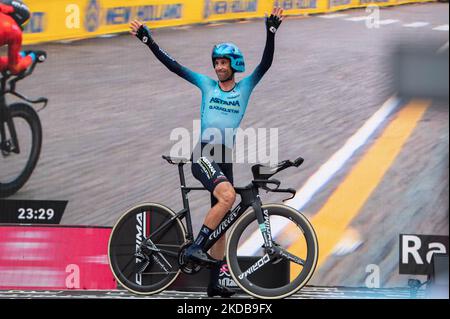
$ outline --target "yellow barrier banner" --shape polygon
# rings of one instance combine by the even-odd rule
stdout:
[[[265,4],[268,2],[264,0],[204,0],[204,9],[203,14],[204,22],[208,22],[232,19],[253,18],[260,17],[264,15]]]
[[[328,0],[274,0],[269,2],[268,11],[275,7],[279,7],[283,8],[286,15],[302,15],[307,14],[322,13],[328,10]]]
[[[355,6],[356,7],[360,7],[377,6],[382,7],[389,6],[393,6],[403,4],[412,3],[416,3],[431,2],[436,0],[359,0],[359,5]]]
[[[202,7],[203,1],[183,0],[58,0],[40,1],[36,0],[29,0],[27,4],[32,12],[30,22],[25,26],[24,44],[46,41],[85,38],[106,34],[129,31],[128,25],[134,18],[146,22],[152,27],[164,27],[198,23],[202,21]]]
[[[283,7],[285,15],[304,15],[330,12],[373,5],[382,7],[417,2],[428,2],[436,0],[44,0],[28,0],[27,4],[32,12],[30,22],[25,26],[24,44],[29,44],[48,41],[80,39],[129,31],[129,23],[134,19],[146,22],[151,28],[155,28],[214,22],[228,20],[260,18],[271,12],[273,7]]]
[[[346,9],[358,7],[360,4],[360,0],[328,0],[327,2],[329,3],[328,8],[329,12],[332,12]]]
[[[434,2],[437,0],[393,0],[391,1],[392,5],[397,5],[406,4],[417,3]]]
[[[392,5],[393,0],[359,0],[359,4],[354,7],[358,7],[377,6],[379,6],[379,7]]]

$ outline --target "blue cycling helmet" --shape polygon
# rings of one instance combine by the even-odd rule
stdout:
[[[214,66],[214,60],[217,58],[228,58],[231,64],[231,68],[236,72],[245,72],[245,64],[243,55],[237,46],[231,43],[222,43],[214,46],[212,52],[212,56],[213,68]]]

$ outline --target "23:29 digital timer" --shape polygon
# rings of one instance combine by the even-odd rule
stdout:
[[[62,216],[69,201],[55,200],[9,200],[0,199],[0,224],[4,223],[35,224],[51,224],[55,225],[60,223]]]
[[[47,221],[52,220],[55,215],[55,214],[54,210],[50,208],[46,209],[40,208],[42,209],[23,208],[19,208],[17,211],[18,215],[18,217],[17,215],[18,220],[45,220]]]

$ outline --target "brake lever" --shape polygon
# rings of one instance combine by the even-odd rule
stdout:
[[[296,190],[291,188],[289,188],[288,191],[292,196],[288,198],[281,200],[284,202],[289,201],[287,200],[293,199],[296,195]]]
[[[298,158],[293,162],[292,163],[293,166],[298,167],[304,162],[304,159],[301,157]]]
[[[9,90],[10,91],[6,91],[5,94],[11,94],[23,100],[32,104],[38,104],[43,103],[44,105],[43,107],[38,110],[39,111],[43,109],[47,106],[48,100],[48,99],[44,97],[40,97],[40,98],[34,100],[30,99],[15,91]]]
[[[276,179],[272,179],[266,180],[257,179],[252,181],[255,184],[259,184],[259,187],[267,191],[267,192],[271,192],[276,191],[279,187],[281,183],[280,181]],[[276,185],[276,188],[274,189],[269,188],[267,185],[268,184],[272,184]]]
[[[42,97],[36,100],[36,104],[41,103],[43,103],[43,106],[36,111],[39,112],[44,109],[47,105],[48,103],[48,99],[44,97]]]
[[[288,198],[281,200],[284,202],[291,199],[295,197],[296,193],[296,190],[292,188],[287,188],[289,189],[277,189],[272,191],[272,192],[281,193],[290,193],[292,196]]]
[[[164,155],[162,155],[162,158],[171,164],[174,164],[172,160],[166,156]]]

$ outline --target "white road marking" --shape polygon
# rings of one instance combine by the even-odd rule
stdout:
[[[378,24],[382,25],[386,25],[395,23],[399,22],[399,20],[389,19],[385,19],[387,20],[382,20],[378,21]]]
[[[367,16],[358,16],[360,17],[356,17],[344,19],[344,20],[348,21],[357,22],[364,21],[370,18]]]
[[[119,34],[105,34],[97,36],[99,38],[111,38],[119,36]]]
[[[333,154],[328,161],[324,164],[309,178],[301,189],[297,191],[296,196],[292,199],[284,203],[300,211],[306,206],[315,194],[319,192],[351,158],[355,152],[367,142],[377,129],[400,104],[400,99],[395,96],[391,96],[382,106],[377,112],[373,114],[357,132],[347,140],[343,147]],[[261,246],[256,244],[261,242],[262,237],[260,231],[256,230],[239,248],[238,254],[243,255],[254,255]],[[288,222],[284,219],[275,219],[271,222],[272,236],[275,238],[283,229]]]
[[[326,19],[329,19],[340,18],[348,16],[348,14],[342,14],[338,13],[336,14],[330,14],[322,15],[318,16],[318,17]]]
[[[374,24],[377,23],[380,25],[386,25],[396,23],[400,21],[398,20],[391,19],[387,19],[385,20],[375,21],[373,22]],[[344,20],[348,21],[357,22],[365,21],[369,20],[370,17],[366,16],[359,16],[361,17],[356,17],[344,19]]]
[[[439,54],[444,53],[444,52],[449,50],[449,43],[447,40],[447,44],[446,42],[442,47],[438,49],[436,53]]]
[[[443,25],[433,28],[433,30],[440,31],[449,31],[449,25],[447,24],[448,25]]]
[[[182,26],[177,26],[173,28],[176,30],[184,30],[189,29],[193,26],[189,25],[186,25]]]
[[[403,27],[413,28],[417,28],[426,26],[430,24],[429,22],[413,22],[415,23],[404,24]]]

